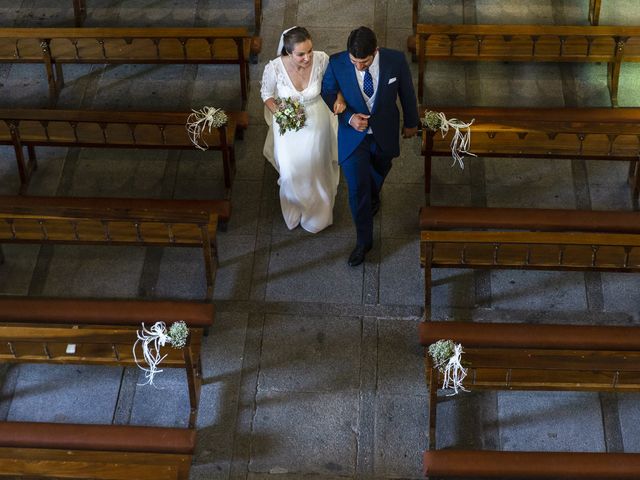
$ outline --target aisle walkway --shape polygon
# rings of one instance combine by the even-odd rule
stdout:
[[[260,155],[265,134],[258,84],[264,64],[274,55],[280,31],[292,25],[304,25],[313,33],[315,48],[332,53],[343,49],[349,31],[362,23],[376,29],[381,45],[403,50],[411,28],[410,0],[264,0],[263,52],[251,71],[250,128],[237,148],[238,172],[233,191],[233,216],[227,232],[220,235],[221,266],[214,291],[218,316],[206,345],[203,361],[205,378],[193,479],[263,479],[420,478],[426,426],[426,386],[416,331],[422,312],[423,282],[418,260],[417,211],[424,202],[419,141],[404,141],[383,193],[381,214],[375,218],[375,247],[362,267],[350,268],[345,262],[355,240],[343,181],[340,186],[333,227],[317,235],[287,230],[280,215],[275,172]],[[464,395],[441,402],[440,446],[551,450],[640,451],[640,397],[636,395],[504,392]],[[634,275],[499,271],[490,274],[453,270],[437,274],[434,291],[437,317],[467,320],[628,324],[640,323],[640,278]],[[203,298],[200,252],[128,248],[6,246],[7,263],[0,266],[0,293],[13,295],[99,297]],[[139,372],[135,369],[22,366],[4,370],[0,419],[157,424],[176,424],[186,419],[185,379],[167,370],[159,381],[162,390],[136,386]],[[469,161],[464,171],[452,167],[450,158],[434,161],[433,204],[449,205],[632,209],[623,165],[614,162],[490,159]],[[27,193],[34,195],[119,196],[215,199],[223,194],[221,161],[195,152],[40,149],[40,167]],[[609,106],[605,65],[461,64],[429,64],[426,96],[432,104],[514,106]],[[57,106],[66,108],[183,109],[212,105],[238,109],[235,66],[65,66],[66,85]],[[253,25],[251,0],[88,0],[87,26],[169,26],[231,24]],[[421,19],[426,22],[586,24],[588,0],[514,2],[510,0],[422,0]],[[46,107],[47,88],[41,65],[0,65],[0,107]],[[0,0],[0,23],[4,26],[71,25],[71,1],[57,1],[69,8],[51,7],[51,0]],[[640,24],[640,13],[634,0],[604,1],[600,24]],[[620,88],[620,106],[638,106],[640,65],[624,64]],[[11,150],[0,146],[0,194],[17,194],[17,176]]]

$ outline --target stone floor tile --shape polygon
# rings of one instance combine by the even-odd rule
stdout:
[[[418,396],[427,395],[427,389],[424,379],[424,373],[423,349],[418,342],[418,320],[378,319],[378,330],[377,391],[386,395],[395,395]]]
[[[63,169],[67,152],[67,148],[59,148],[39,147],[36,151],[36,155],[38,167],[37,171],[33,175],[29,183],[28,190],[28,194],[33,195],[50,196],[55,195],[59,184]]]
[[[432,269],[432,290],[431,288],[432,304],[435,307],[444,307],[448,306],[463,307],[471,307],[475,305],[475,301],[474,272],[468,269],[439,269]]]
[[[353,475],[355,471],[355,464],[357,444],[358,400],[358,392],[317,393],[280,392],[258,392],[257,403],[252,432],[253,444],[249,471],[256,473],[293,473],[304,474]]]
[[[442,449],[454,448],[459,449],[480,449],[495,450],[499,449],[497,397],[496,392],[488,391],[480,391],[464,392],[452,396],[449,390],[440,390],[438,396],[436,440],[437,448]],[[429,411],[426,397],[424,401],[425,411]]]
[[[59,245],[54,247],[52,257],[50,261],[43,294],[50,296],[77,297],[108,297],[129,298],[138,296],[138,285],[144,259],[144,247],[123,247],[111,248],[103,246],[75,246]]]
[[[597,394],[580,392],[499,392],[498,399],[501,450],[510,451],[571,451],[600,452],[605,451],[600,404]]]
[[[606,185],[590,185],[589,190],[592,209],[596,210],[629,211],[633,210],[633,202],[630,188],[625,183],[618,186]]]
[[[360,383],[360,366],[361,324],[360,319],[349,317],[322,317],[279,315],[267,315],[265,319],[258,388],[262,391],[330,392],[334,391],[357,390]]]
[[[424,305],[424,276],[419,259],[419,244],[415,241],[407,239],[383,238],[380,266],[379,285],[379,303],[385,305]]]
[[[640,287],[640,279],[638,275],[621,273],[605,272],[601,274],[605,309],[606,311],[617,312],[625,312],[640,320],[640,299],[636,293]]]
[[[456,106],[466,106],[466,98],[468,85],[465,79],[465,67],[463,62],[439,62],[435,61],[430,63],[425,69],[424,92],[424,97],[422,101],[418,98],[419,105]],[[416,95],[418,95],[418,86],[415,82],[416,90]]]
[[[11,95],[4,95],[0,96],[0,107],[5,108],[12,108],[19,104],[21,108],[45,108],[50,105],[49,98],[49,89],[47,81],[46,70],[42,64],[19,64],[17,63],[12,65],[8,75],[4,81],[4,87],[11,90]]]
[[[475,8],[477,21],[478,24],[517,24],[521,23],[530,24],[554,24],[554,8],[558,8],[550,2],[539,2],[524,4],[516,4],[509,2],[493,2],[485,0],[477,0]]]
[[[463,161],[466,168],[461,168],[458,164],[454,164],[451,156],[446,157],[433,157],[431,168],[431,183],[433,188],[434,184],[451,185],[465,185],[470,184],[471,180],[470,175],[470,162],[481,162],[483,159],[477,159],[467,156]]]
[[[493,270],[491,274],[491,288],[492,294],[491,303],[494,308],[503,309],[538,310],[583,310],[587,308],[585,293],[584,274],[580,272],[534,271],[511,270],[507,271]]]
[[[419,4],[419,10],[418,23],[437,24],[458,24],[463,23],[464,0],[454,0],[452,1],[443,3],[439,2],[425,2],[421,1]],[[406,16],[402,22],[406,22]]]
[[[582,64],[577,63],[564,66],[564,68],[570,71],[571,81],[573,85],[572,92],[576,98],[576,105],[580,107],[611,107],[611,99],[607,81],[607,69],[604,64],[594,63],[595,64],[587,63]]]
[[[328,23],[317,20],[315,25],[305,24],[313,38],[314,48],[317,50],[323,51],[330,55],[346,50],[348,37],[351,31],[358,26],[353,24],[343,25],[332,22]],[[311,6],[312,2],[305,0],[309,12],[312,12],[315,6]],[[332,8],[329,3],[322,5],[325,7]]]
[[[266,301],[283,301],[298,302],[321,301],[327,303],[353,303],[358,304],[362,302],[362,266],[354,268],[347,265],[347,259],[354,245],[351,239],[336,237],[323,237],[310,235],[294,239],[286,237],[273,237],[269,264],[268,281],[266,296]]]
[[[376,429],[374,471],[376,475],[385,478],[422,478],[422,455],[426,447],[427,420],[426,397],[402,395],[378,395],[376,399]]]
[[[432,183],[430,196],[431,200],[430,204],[436,206],[440,205],[457,206],[471,206],[471,201],[472,191],[470,185],[454,185],[436,184]],[[418,224],[417,219],[415,224]]]
[[[72,172],[67,172],[73,176],[69,191],[64,193],[70,196],[100,196],[149,198],[158,197],[161,191],[163,177],[165,173],[168,152],[164,150],[112,149],[88,149],[81,149],[78,161]]]
[[[310,0],[302,0],[298,2],[298,11],[297,22],[309,28],[318,27],[323,27],[329,24],[333,27],[343,27],[351,29],[356,28],[352,19],[357,18],[359,25],[373,26],[374,10],[369,0],[354,0],[347,2],[336,0],[327,0],[321,3]],[[344,44],[346,45],[346,37],[344,37]]]
[[[420,207],[424,205],[424,189],[422,185],[418,184],[390,184],[384,186],[381,196],[381,228],[383,237],[395,238],[410,237],[414,239],[418,238],[419,232],[418,215]]]
[[[640,453],[640,422],[637,420],[640,419],[640,395],[637,393],[623,393],[617,395],[621,429],[625,453],[626,452]]]
[[[250,130],[246,131],[243,140],[235,140],[235,149],[237,169],[237,179],[242,180],[262,180],[265,168],[273,168],[266,161],[263,156],[263,148],[268,128],[265,122],[255,125],[251,125]]]
[[[145,372],[139,370],[135,395],[129,423],[133,425],[162,426],[184,428],[188,427],[189,407],[189,397],[185,369],[163,368],[161,363],[162,372],[157,374],[152,384],[146,384]],[[206,392],[214,401],[218,400],[210,392]],[[140,357],[140,350],[137,351]]]
[[[118,395],[122,368],[116,367],[77,365],[65,365],[21,364],[18,381],[7,420],[12,421],[31,421],[65,423],[110,424],[112,420],[115,405]]]
[[[0,290],[2,294],[13,295],[27,295],[40,249],[40,245],[11,245],[3,244],[1,247],[5,257],[5,262],[0,265]]]
[[[421,137],[419,136],[410,139],[404,139],[401,144],[400,156],[393,159],[392,167],[385,181],[385,187],[383,187],[383,192],[389,184],[424,184],[424,163],[421,154]]]
[[[123,0],[119,2],[118,17],[118,21],[129,26],[148,27],[173,27],[190,26],[193,22],[195,10],[195,0],[163,2],[159,4],[154,0]]]

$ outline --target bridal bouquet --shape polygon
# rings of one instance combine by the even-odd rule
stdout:
[[[278,108],[274,115],[279,127],[280,135],[284,135],[288,131],[297,131],[304,127],[306,122],[306,116],[303,104],[289,97],[287,98],[277,98],[275,101]]]

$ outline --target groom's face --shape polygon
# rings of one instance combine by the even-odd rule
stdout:
[[[373,54],[367,57],[363,58],[357,58],[350,54],[349,56],[351,63],[355,66],[358,71],[363,71],[370,67],[377,53],[377,48]]]

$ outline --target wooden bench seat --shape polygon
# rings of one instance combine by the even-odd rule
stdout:
[[[471,152],[481,157],[554,158],[629,161],[629,181],[635,199],[640,192],[640,169],[638,165],[640,150],[640,108],[535,108],[451,107],[428,107],[422,109],[422,116],[426,109],[444,113],[447,118],[457,118],[466,122],[475,120],[471,127]],[[422,133],[422,154],[424,158],[425,178],[425,193],[430,193],[432,156],[451,157],[451,131],[443,139],[440,132],[434,132],[425,127]],[[464,161],[475,161],[468,155]]]
[[[105,300],[37,298],[25,297],[0,297],[0,362],[19,363],[44,363],[130,366],[136,365],[132,350],[142,323],[149,327],[159,321],[165,322],[168,326],[179,320],[185,321],[191,330],[187,346],[180,350],[167,347],[162,351],[168,355],[162,362],[163,367],[185,369],[190,403],[189,426],[194,429],[197,415],[202,380],[200,355],[203,332],[213,324],[215,307],[210,303],[174,301]],[[136,353],[141,359],[141,350]],[[72,350],[67,347],[74,344]]]
[[[617,106],[618,85],[621,66],[623,62],[640,62],[640,27],[612,26],[499,25],[442,25],[417,24],[415,30],[416,34],[415,49],[418,61],[418,96],[420,103],[424,103],[425,65],[427,61],[473,61],[606,63],[608,67],[608,82],[612,105]]]
[[[261,39],[250,35],[246,28],[112,28],[0,28],[0,63],[41,63],[45,65],[51,100],[55,100],[64,85],[62,65],[66,63],[83,64],[235,64],[239,66],[241,91],[244,110],[248,98],[249,76],[249,57],[261,51]]]
[[[431,268],[507,269],[635,272],[640,271],[640,251],[639,212],[609,212],[562,210],[507,209],[447,207],[426,207],[421,212],[421,263],[424,267],[425,291],[425,318],[430,318],[431,300]],[[478,231],[477,228],[492,229],[497,231]]]
[[[632,392],[640,391],[640,339],[638,327],[557,325],[545,324],[482,323],[445,321],[426,321],[419,325],[419,341],[425,348],[441,339],[449,339],[462,344],[464,351],[462,359],[469,371],[463,386],[468,390],[484,389],[497,390],[554,390]],[[615,455],[590,453],[513,452],[436,450],[437,392],[442,377],[425,350],[425,361],[429,394],[429,449],[424,455],[425,474],[430,477],[504,478],[632,478],[629,473],[640,466],[640,454],[623,454]],[[599,468],[591,469],[594,463],[598,464]]]
[[[121,245],[201,248],[203,252],[207,290],[205,299],[212,300],[217,264],[217,242],[216,237],[218,221],[228,219],[231,204],[226,200],[177,200],[90,198],[33,197],[15,196],[11,197],[0,197],[0,243],[16,243],[105,245],[116,246]]]
[[[189,138],[185,126],[189,112],[125,112],[92,110],[0,109],[0,144],[13,146],[20,176],[21,192],[26,191],[32,174],[38,168],[35,147],[45,146],[115,148],[196,150]],[[235,137],[248,127],[248,112],[227,112],[228,120],[227,125],[205,133],[203,137],[211,150],[222,152],[225,188],[230,192],[235,172]],[[24,152],[26,146],[28,155],[26,160]]]
[[[190,467],[196,444],[196,431],[192,429],[111,425],[100,425],[18,422],[0,422],[0,478],[55,479],[62,478],[108,480],[188,480]]]
[[[460,450],[427,450],[423,458],[425,475],[430,479],[443,478],[504,478],[547,479],[551,480],[566,479],[585,479],[602,480],[606,479],[629,480],[637,480],[640,469],[640,453],[541,452],[481,451]]]
[[[640,234],[640,212],[634,211],[610,211],[553,209],[477,207],[427,206],[421,208],[419,218],[420,230],[484,229],[524,230],[554,232],[568,232],[572,231],[583,232],[625,233]]]

